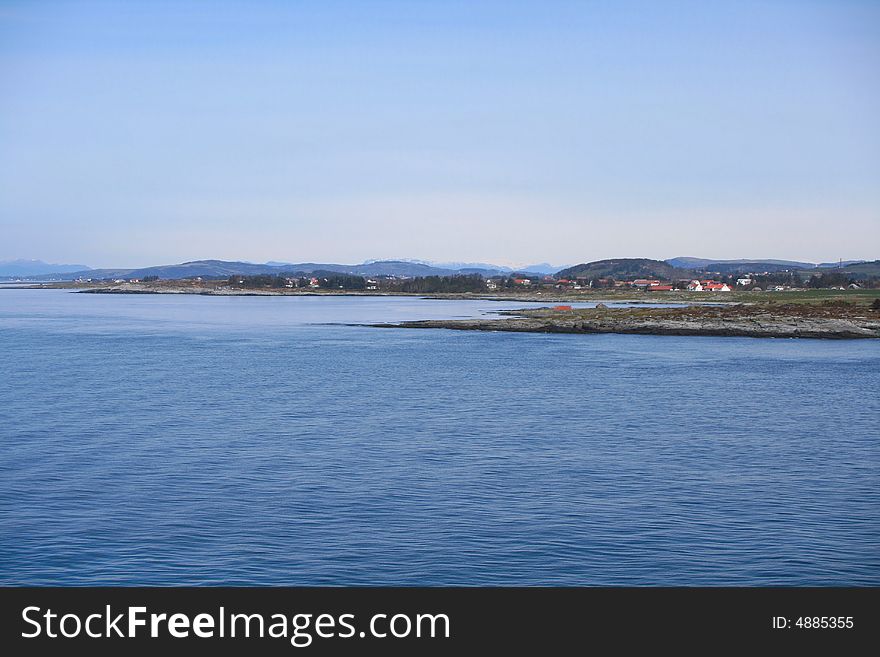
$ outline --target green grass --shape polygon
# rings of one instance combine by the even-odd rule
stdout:
[[[870,305],[875,298],[880,298],[880,290],[872,289],[848,290],[810,289],[812,290],[772,292],[736,293],[738,297],[749,297],[764,303],[771,301],[778,303],[819,303],[829,301],[844,301],[859,305]]]

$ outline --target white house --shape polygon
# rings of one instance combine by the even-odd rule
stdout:
[[[699,280],[693,280],[687,287],[687,291],[702,291],[703,288]]]
[[[751,285],[753,281],[752,280],[751,278],[738,278],[736,282],[737,287],[738,286],[747,286]]]

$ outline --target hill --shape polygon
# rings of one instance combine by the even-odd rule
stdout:
[[[848,274],[852,274],[865,277],[870,276],[875,276],[880,277],[880,259],[868,262],[861,262],[849,265],[844,265],[839,271]]]
[[[398,260],[389,260],[387,261],[375,261],[352,266],[352,273],[367,276],[398,276],[417,277],[435,275],[455,275],[458,271],[420,263]]]
[[[693,273],[687,269],[679,268],[663,261],[641,258],[621,258],[619,259],[609,259],[580,264],[562,270],[557,273],[557,277],[566,278],[584,277],[592,279],[609,277],[619,280],[633,278],[649,278],[668,279],[687,278]]]
[[[696,271],[715,274],[769,273],[789,271],[798,271],[808,269],[814,269],[815,265],[800,263],[788,263],[764,261],[746,261],[726,262],[723,261],[719,262],[712,262],[698,267],[696,266],[692,268]]]
[[[818,268],[840,268],[867,262],[863,260],[845,260],[847,261],[830,262],[820,263],[815,266]]]
[[[759,272],[772,272],[796,269],[810,269],[817,266],[813,263],[774,259],[738,259],[730,260],[689,257],[677,257],[665,260],[665,262],[675,267],[688,269],[724,273]]]
[[[162,279],[205,278],[225,278],[233,274],[254,275],[280,272],[278,268],[266,265],[241,262],[213,260],[187,262],[170,265],[155,266],[140,268],[115,268],[93,269],[71,272],[62,274],[60,278],[67,280],[79,278],[105,279],[124,278],[141,278],[155,275]]]

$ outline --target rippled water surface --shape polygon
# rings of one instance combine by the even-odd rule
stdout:
[[[345,324],[441,317],[471,317],[521,303],[348,297],[234,298],[87,295],[48,290],[0,290],[0,583],[55,584],[880,584],[880,342],[596,335],[555,335],[376,329]]]

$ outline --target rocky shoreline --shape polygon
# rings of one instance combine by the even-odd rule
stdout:
[[[383,328],[438,328],[458,330],[549,333],[591,334],[614,333],[622,334],[783,338],[860,339],[880,338],[880,313],[864,308],[809,306],[803,304],[777,307],[736,305],[725,307],[653,308],[600,308],[568,310],[539,309],[505,312],[513,317],[459,320],[429,320],[371,325]]]

